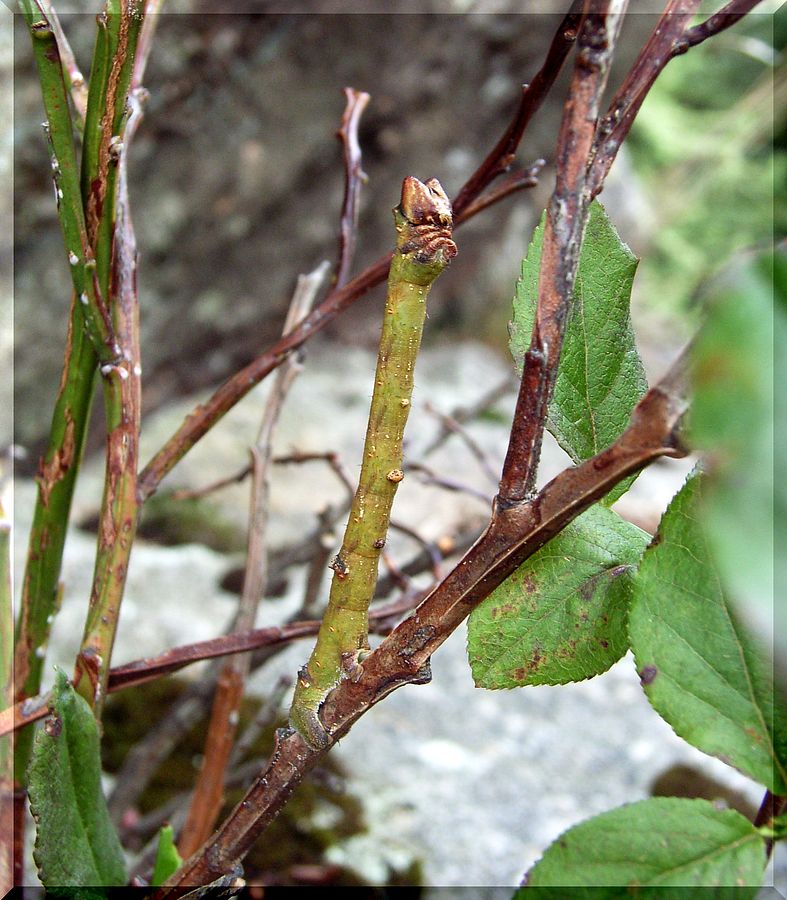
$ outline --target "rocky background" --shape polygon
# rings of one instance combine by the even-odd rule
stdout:
[[[404,175],[437,176],[452,195],[501,134],[517,101],[519,85],[533,75],[567,2],[540,2],[538,14],[521,15],[510,0],[399,2],[394,16],[382,2],[349,8],[339,0],[308,4],[233,2],[231,8],[197,0],[173,0],[160,25],[146,83],[152,95],[131,156],[131,192],[140,249],[144,402],[143,455],[145,461],[206,392],[277,338],[296,275],[335,255],[343,181],[339,143],[335,139],[347,84],[372,94],[360,134],[368,183],[363,191],[356,271],[391,247],[391,215]],[[760,800],[753,784],[680,742],[647,705],[631,661],[625,658],[605,677],[563,688],[493,693],[473,689],[461,631],[435,656],[433,684],[399,691],[362,720],[335,754],[349,776],[345,790],[362,799],[363,828],[329,848],[322,862],[352,870],[369,883],[383,884],[418,867],[420,882],[433,885],[514,885],[551,839],[583,817],[650,794],[658,778],[683,765],[694,771],[680,791],[695,789],[699,772],[746,807]],[[61,363],[69,287],[49,178],[40,101],[24,28],[16,21],[12,64],[9,28],[0,29],[0,65],[14,81],[14,441],[23,450],[18,474],[32,474],[46,432]],[[423,407],[427,398],[444,413],[471,402],[512,373],[504,344],[514,281],[533,226],[551,190],[553,172],[548,163],[539,187],[495,206],[458,232],[459,255],[434,292],[418,380],[409,451],[416,456],[434,436],[436,421]],[[116,655],[118,663],[219,633],[236,603],[229,578],[241,561],[248,488],[238,484],[208,501],[212,531],[164,548],[151,528],[135,547]],[[379,288],[334,323],[311,347],[278,432],[276,450],[336,450],[353,472],[363,432],[382,296]],[[64,570],[65,595],[49,658],[69,668],[81,628],[96,542],[89,530],[100,499],[101,461],[95,453],[86,463]],[[242,467],[259,420],[266,384],[254,391],[175,471],[166,486],[200,486]],[[342,491],[326,471],[283,468],[274,472],[271,550],[284,549],[314,523],[316,513]],[[488,516],[488,501],[439,491],[408,478],[401,489],[396,513],[434,540]],[[624,237],[639,254],[647,249],[653,218],[623,155],[603,197]],[[620,511],[651,531],[688,464],[664,463],[645,473]],[[661,371],[680,339],[643,305],[635,307],[635,322],[649,373]],[[562,80],[529,132],[519,158],[523,164],[552,153],[565,84]],[[430,462],[490,497],[494,487],[462,442],[453,437]],[[469,429],[494,466],[501,462],[513,400],[510,394]],[[89,66],[94,23],[85,3],[57,4],[83,67]],[[293,570],[262,607],[260,625],[284,620],[303,590],[303,571]],[[17,486],[17,572],[23,563],[34,485],[23,478]],[[279,672],[292,675],[308,652],[302,642],[263,671],[251,687],[264,694]],[[642,11],[626,21],[619,68],[635,54],[652,22]],[[541,476],[546,478],[566,462],[550,444]],[[414,547],[396,538],[391,550],[406,560]],[[101,448],[100,413],[90,447]]]
[[[228,376],[277,337],[295,277],[324,258],[335,259],[343,180],[340,146],[335,136],[344,106],[343,87],[349,85],[372,94],[359,134],[368,184],[362,194],[356,272],[392,246],[391,214],[404,175],[437,176],[452,195],[498,139],[517,103],[520,85],[535,73],[566,3],[539,4],[539,15],[461,15],[466,7],[445,2],[428,5],[421,14],[312,15],[203,12],[199,3],[180,3],[181,13],[162,16],[146,82],[152,96],[131,155],[131,194],[141,255],[140,282],[145,410]],[[29,449],[31,468],[46,431],[61,362],[69,284],[52,197],[38,86],[21,17],[16,17],[14,74],[15,441]],[[503,350],[513,282],[534,221],[551,189],[551,169],[545,170],[540,186],[485,212],[458,233],[460,252],[432,310],[427,341],[442,335],[473,335]],[[329,329],[328,339],[370,346],[376,341],[380,288]],[[562,81],[530,130],[519,157],[522,164],[551,155],[565,85]],[[94,27],[93,15],[63,15],[64,24],[86,72],[89,66]],[[636,189],[626,188],[627,239],[643,247],[646,231]],[[651,17],[631,15],[620,65],[639,48]],[[311,9],[333,12],[329,2]],[[93,447],[102,433],[98,422]]]

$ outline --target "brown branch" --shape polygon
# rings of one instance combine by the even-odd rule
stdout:
[[[653,33],[610,103],[609,109],[599,124],[593,161],[588,174],[588,184],[591,197],[595,197],[602,190],[607,174],[647,95],[659,75],[669,61],[733,25],[754,8],[761,0],[732,0],[708,19],[694,26],[689,25],[700,4],[700,0],[670,0]]]
[[[538,159],[527,169],[510,173],[507,177],[496,186],[474,200],[466,206],[461,216],[455,220],[455,226],[479,213],[488,207],[522,190],[536,186],[538,182],[538,176],[546,161],[542,159]]]
[[[683,357],[664,380],[649,391],[635,408],[629,426],[613,445],[582,464],[562,472],[529,501],[496,506],[489,527],[447,577],[427,597],[362,663],[359,678],[343,680],[322,706],[322,722],[334,744],[370,708],[401,685],[428,682],[430,656],[480,602],[516,568],[574,518],[607,493],[619,481],[661,456],[684,456],[678,435],[678,426],[686,408]],[[210,883],[218,874],[232,870],[286,803],[295,787],[327,751],[311,749],[295,731],[280,729],[269,764],[213,838],[175,874],[154,897],[174,896],[179,886]]]
[[[639,111],[643,102],[654,82],[670,59],[688,49],[688,45],[681,42],[690,21],[699,6],[700,0],[670,0],[655,28],[611,102],[608,110],[599,124],[594,155],[588,175],[588,188],[591,197],[595,197],[601,190],[610,168]]]
[[[731,0],[726,5],[703,22],[688,29],[683,36],[686,43],[685,49],[696,46],[711,37],[730,27],[751,11],[762,0]],[[684,51],[677,49],[676,54]]]
[[[386,254],[346,284],[331,291],[304,322],[288,336],[280,340],[221,385],[205,404],[197,407],[148,463],[140,474],[139,487],[140,500],[144,501],[156,491],[162,479],[206,432],[257,384],[282,362],[287,353],[300,346],[374,287],[387,278],[392,254]],[[562,21],[551,44],[544,63],[529,86],[525,88],[515,115],[503,136],[459,192],[453,204],[455,225],[468,221],[470,205],[491,182],[511,165],[517,147],[527,126],[547,95],[558,75],[575,39],[579,16],[573,9]]]
[[[529,85],[524,85],[517,110],[510,124],[493,149],[460,190],[452,203],[455,226],[461,222],[469,207],[489,184],[507,171],[513,162],[525,130],[552,87],[575,41],[580,19],[580,0],[574,0],[571,9],[561,22],[553,38],[543,64]]]
[[[226,769],[232,749],[242,700],[251,662],[249,655],[235,655],[226,660],[219,674],[208,728],[204,754],[191,805],[179,841],[179,851],[184,857],[193,853],[210,834],[221,809]],[[279,369],[264,410],[261,426],[252,450],[252,477],[247,556],[243,590],[231,632],[242,632],[252,629],[268,578],[268,561],[267,546],[269,485],[268,476],[271,463],[273,438],[287,394],[301,369],[300,361],[292,354]],[[329,264],[325,263],[308,275],[299,277],[283,329],[284,335],[306,316],[324,279]]]
[[[499,500],[502,504],[519,502],[533,491],[549,403],[555,383],[583,235],[587,220],[589,201],[585,185],[586,171],[594,142],[599,103],[606,83],[620,21],[626,3],[590,2],[578,38],[578,51],[557,145],[556,185],[548,207],[542,249],[536,313],[531,343],[524,360],[524,367],[508,449],[500,483]]]
[[[358,129],[361,117],[370,99],[370,94],[347,87],[343,89],[346,99],[346,106],[337,135],[342,144],[345,175],[345,190],[340,221],[339,246],[335,280],[337,287],[341,287],[348,281],[355,250],[361,185],[368,180],[361,166],[361,151],[358,139]]]

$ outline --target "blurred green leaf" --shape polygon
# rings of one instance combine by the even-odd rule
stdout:
[[[518,568],[471,614],[468,624],[468,653],[476,687],[495,689],[541,684],[561,684],[579,681],[604,672],[626,652],[628,645],[626,626],[632,586],[632,572],[649,540],[647,534],[602,506],[591,507]]]
[[[108,813],[105,799],[102,792],[98,727],[89,706],[74,690],[63,672],[58,671],[52,694],[52,710],[43,727],[37,731],[28,775],[31,810],[37,826],[34,856],[41,880],[47,888],[74,886],[110,886],[126,884],[125,863],[121,847]]]
[[[612,898],[619,897],[664,898],[664,888],[681,887],[674,897],[710,896],[706,888],[713,888],[713,900],[738,900],[756,895],[765,867],[764,839],[747,819],[734,810],[717,810],[709,801],[672,798],[653,798],[614,809],[579,824],[561,835],[548,849],[528,874],[525,887],[515,894],[516,900],[530,900],[533,896],[565,899],[567,886],[577,887],[569,893],[572,898]]]
[[[725,595],[710,556],[698,516],[703,479],[694,475],[676,496],[663,517],[656,538],[645,553],[637,573],[629,622],[631,644],[646,695],[658,713],[672,726],[676,733],[694,746],[731,764],[780,795],[787,791],[787,723],[782,709],[775,708],[772,666],[766,653],[747,631]]]
[[[156,885],[161,885],[180,867],[182,861],[174,842],[174,832],[171,825],[163,825],[160,830],[155,863],[151,884]]]
[[[647,387],[644,370],[636,350],[629,312],[630,295],[638,260],[619,237],[600,203],[591,203],[589,219],[581,251],[571,312],[569,316],[556,384],[546,426],[575,463],[585,460],[611,444],[627,426],[631,412]],[[520,370],[529,345],[534,321],[545,219],[543,215],[523,262],[514,300],[514,316],[510,331],[510,350]],[[611,503],[625,492],[633,480],[633,476],[616,487],[604,502]]]
[[[767,621],[772,617],[774,532],[773,527],[774,468],[773,367],[774,362],[773,327],[774,315],[772,274],[751,258],[729,270],[708,308],[707,319],[692,350],[692,369],[694,393],[690,423],[691,444],[707,453],[709,475],[703,493],[702,521],[714,559],[728,591],[739,604],[756,603],[764,611]]]

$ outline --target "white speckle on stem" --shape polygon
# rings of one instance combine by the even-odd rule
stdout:
[[[73,251],[69,251],[68,257],[70,265],[75,266],[79,264],[79,258]]]
[[[80,294],[80,301],[83,305],[87,306],[89,302],[89,299],[86,293],[84,293],[84,292]]]

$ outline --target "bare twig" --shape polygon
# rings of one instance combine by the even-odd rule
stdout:
[[[669,0],[667,6],[651,36],[643,48],[611,102],[608,110],[598,125],[594,155],[588,174],[588,188],[591,197],[595,197],[601,190],[610,168],[648,92],[664,67],[678,52],[683,52],[689,47],[684,43],[679,51],[680,41],[694,13],[699,6],[700,0]]]
[[[448,491],[468,494],[488,505],[491,499],[490,495],[469,485],[461,483],[454,479],[448,478],[435,472],[432,468],[422,463],[410,462],[405,467],[405,471],[412,471],[417,472],[422,476],[420,480],[424,483],[431,484]]]
[[[361,117],[370,99],[370,94],[347,87],[343,90],[346,98],[346,106],[337,135],[342,144],[345,174],[345,191],[340,222],[339,247],[336,275],[336,286],[341,287],[348,281],[355,250],[361,185],[368,179],[361,167],[361,151],[358,139],[358,129]]]
[[[499,383],[486,392],[472,404],[465,406],[460,406],[451,411],[450,416],[457,423],[464,424],[490,409],[503,397],[516,390],[517,382],[513,373],[508,375]],[[438,433],[422,452],[425,456],[431,453],[436,449],[454,432],[444,423]]]
[[[684,37],[686,48],[677,47],[674,55],[676,55],[691,47],[696,46],[711,37],[730,27],[751,11],[762,0],[732,0],[705,21],[686,30]]]
[[[246,479],[252,472],[252,465],[248,464],[233,475],[220,479],[198,488],[182,488],[171,491],[171,498],[177,501],[199,499],[221,490],[226,487],[240,483]]]
[[[219,674],[202,763],[190,809],[179,840],[179,848],[182,855],[190,855],[209,835],[221,809],[225,772],[233,744],[241,703],[250,666],[250,656],[236,654],[227,660]],[[255,444],[252,448],[252,483],[246,568],[242,595],[232,628],[232,632],[243,632],[252,629],[267,582],[268,570],[267,545],[268,517],[268,476],[272,455],[273,436],[288,392],[302,366],[294,354],[279,369],[271,392],[266,403],[262,421]],[[312,273],[300,277],[285,321],[284,334],[291,330],[306,316],[327,273],[328,263],[323,263]]]
[[[456,434],[464,443],[478,462],[483,472],[495,486],[498,482],[498,476],[491,465],[485,451],[465,428],[462,424],[450,415],[440,411],[427,401],[424,405],[424,409],[439,420],[443,428],[447,433]]]
[[[512,172],[495,187],[485,193],[466,206],[457,223],[458,224],[476,215],[488,207],[522,190],[536,186],[538,182],[538,176],[546,161],[538,158],[531,166],[524,170]]]
[[[452,202],[455,222],[460,223],[470,206],[489,184],[507,171],[512,164],[525,130],[552,87],[575,41],[580,19],[580,1],[574,0],[571,9],[564,18],[556,31],[543,64],[529,85],[523,86],[519,104],[512,121],[493,149],[460,190]]]
[[[281,711],[281,705],[288,690],[292,684],[292,679],[283,675],[278,678],[254,719],[240,736],[233,749],[230,759],[230,765],[234,767],[240,764],[242,760],[250,751],[262,732],[273,725]]]
[[[303,615],[307,618],[317,616],[318,601],[329,562],[338,540],[337,536],[334,531],[334,512],[331,507],[327,507],[318,514],[318,520],[320,524],[314,545],[313,554],[308,566],[307,576],[301,608]]]
[[[625,2],[592,2],[580,30],[577,55],[568,100],[565,106],[556,155],[556,184],[547,212],[541,259],[536,315],[530,347],[525,354],[524,367],[508,449],[500,482],[499,499],[502,504],[521,501],[533,490],[549,402],[555,382],[589,204],[589,197],[585,187],[586,171],[594,141],[599,102],[604,89]]]

